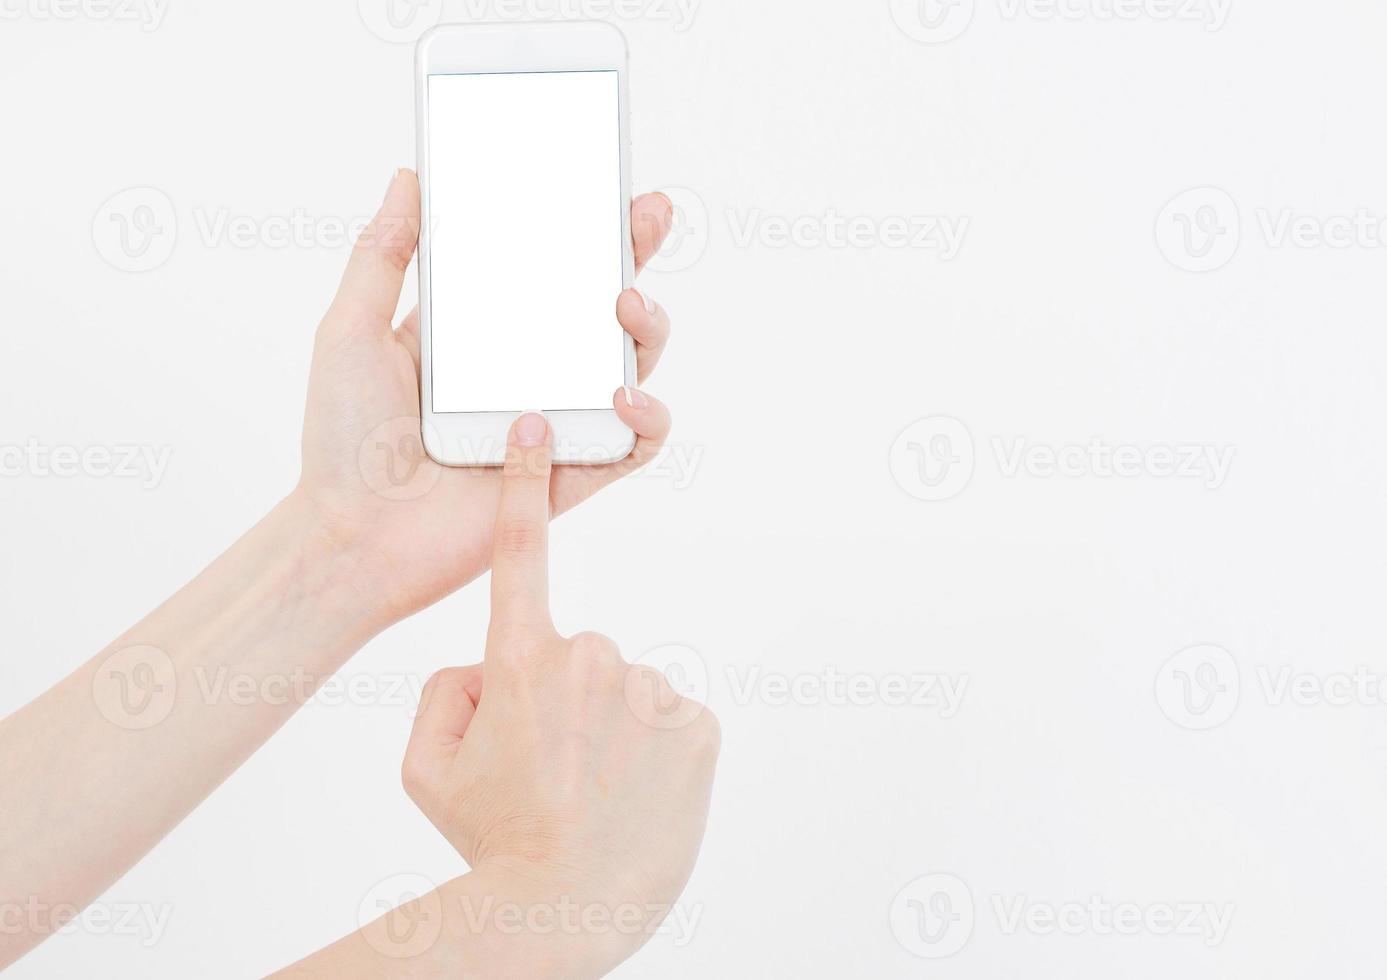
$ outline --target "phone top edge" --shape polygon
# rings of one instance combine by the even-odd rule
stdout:
[[[415,46],[416,62],[422,67],[426,64],[430,50],[438,42],[455,41],[481,42],[493,38],[509,38],[516,39],[566,35],[576,37],[587,35],[595,38],[604,35],[617,41],[617,48],[622,62],[629,60],[629,41],[619,26],[603,20],[561,20],[536,23],[486,22],[459,24],[440,24],[431,28],[420,37]]]

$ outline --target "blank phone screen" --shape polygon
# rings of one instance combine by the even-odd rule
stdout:
[[[624,339],[614,311],[623,284],[622,211],[618,71],[600,71],[430,75],[428,79],[428,153],[432,370],[432,408],[435,413],[610,409],[614,391],[624,382]]]

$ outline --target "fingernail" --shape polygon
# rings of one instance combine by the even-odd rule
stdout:
[[[397,168],[392,171],[385,195],[383,201],[388,199],[395,183],[402,171],[400,168]]]
[[[656,304],[650,297],[639,290],[632,289],[641,299],[647,314],[653,317],[656,312]]]
[[[629,407],[640,409],[648,407],[648,399],[640,390],[625,386],[623,388],[625,399]]]
[[[540,446],[545,442],[547,434],[547,423],[542,415],[528,411],[518,419],[514,426],[514,437],[517,445],[528,448]]]

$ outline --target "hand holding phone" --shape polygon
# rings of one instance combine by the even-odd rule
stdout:
[[[500,487],[499,470],[446,468],[427,456],[420,442],[419,313],[414,310],[396,330],[391,327],[421,220],[419,184],[411,170],[394,173],[379,212],[357,242],[335,299],[318,329],[314,347],[302,441],[302,476],[288,504],[314,534],[324,536],[337,554],[345,584],[368,609],[369,625],[377,631],[435,602],[480,575],[489,566],[493,520]],[[616,463],[556,468],[550,483],[551,514],[560,514],[657,456],[670,429],[669,412],[658,399],[634,389],[629,400],[622,391],[614,394],[611,408],[638,437],[630,455]],[[609,298],[622,330],[634,340],[639,383],[648,378],[670,335],[666,311],[630,289]],[[673,216],[666,197],[649,193],[634,200],[629,221],[637,270],[661,247]]]

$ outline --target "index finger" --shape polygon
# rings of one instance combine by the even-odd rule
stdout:
[[[552,629],[547,594],[547,537],[550,518],[551,430],[544,416],[527,412],[514,423],[509,434],[494,536],[492,571],[492,626],[528,629]]]

